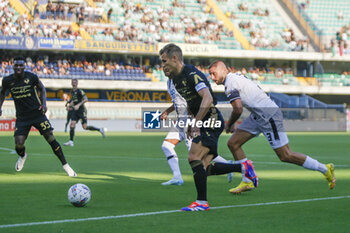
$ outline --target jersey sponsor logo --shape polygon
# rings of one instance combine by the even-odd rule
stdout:
[[[14,99],[17,99],[29,97],[31,96],[30,90],[31,86],[29,85],[25,85],[27,86],[12,87],[10,90],[11,93]]]
[[[195,84],[198,84],[200,80],[202,83],[203,81],[203,80],[200,76],[196,74],[197,75],[194,75]]]
[[[144,111],[143,114],[143,128],[146,129],[160,129],[161,127],[161,122],[160,117],[161,113],[158,109],[157,111]]]

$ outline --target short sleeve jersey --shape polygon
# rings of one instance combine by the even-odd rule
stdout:
[[[71,93],[71,102],[73,102],[75,106],[76,105],[81,102],[82,102],[85,96],[86,95],[84,91],[80,89],[75,89],[77,90],[72,90]],[[78,111],[84,111],[85,109],[85,107],[83,103],[79,108]]]
[[[178,92],[186,101],[189,109],[194,116],[198,113],[202,99],[202,97],[197,93],[201,90],[205,88],[209,88],[209,90],[213,98],[213,108],[216,104],[216,100],[214,96],[210,85],[207,79],[204,74],[197,69],[193,65],[185,64],[180,74],[172,79],[175,87]]]
[[[226,77],[224,85],[225,85],[225,93],[227,97],[230,102],[234,101],[236,99],[241,99],[243,106],[249,110],[253,114],[264,119],[270,119],[276,112],[279,108],[261,88],[256,84],[243,75],[238,73],[229,73]]]
[[[19,120],[33,119],[34,118],[43,115],[39,109],[41,105],[41,102],[39,98],[36,85],[37,86],[39,82],[38,76],[30,72],[25,71],[23,78],[17,78],[14,74],[4,77],[2,81],[2,87],[5,91],[9,90],[14,101],[16,110],[16,118]]]

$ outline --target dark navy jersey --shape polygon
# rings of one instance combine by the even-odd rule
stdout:
[[[2,87],[5,91],[9,90],[14,101],[16,110],[16,118],[21,120],[32,119],[38,116],[42,115],[42,113],[39,109],[41,105],[41,102],[38,95],[37,90],[37,86],[39,83],[39,79],[37,75],[30,72],[25,71],[23,78],[17,78],[14,74],[4,77],[2,81]]]
[[[85,96],[86,96],[85,92],[84,91],[80,89],[75,89],[77,90],[72,90],[70,94],[71,95],[71,99],[70,102],[73,102],[74,105],[76,105],[83,101]],[[85,109],[84,104],[83,104],[79,107],[78,111],[84,111]]]
[[[186,64],[183,68],[179,75],[172,78],[175,87],[178,92],[186,101],[189,109],[191,113],[195,116],[198,112],[202,101],[202,97],[197,93],[204,88],[208,88],[213,98],[213,103],[212,107],[216,106],[216,100],[213,94],[210,84],[204,74],[192,65]]]

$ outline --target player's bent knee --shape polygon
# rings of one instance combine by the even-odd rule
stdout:
[[[20,140],[21,141],[16,141],[15,144],[16,147],[24,147],[24,141]]]
[[[44,135],[45,138],[48,143],[50,143],[54,141],[55,139],[54,134],[53,136],[52,132],[48,132],[50,133]]]
[[[289,161],[288,157],[284,156],[279,156],[280,161],[283,162],[289,162]]]
[[[282,148],[275,149],[275,151],[280,160],[280,161],[285,162],[289,162],[291,161],[292,153],[290,150],[285,147],[280,147]]]
[[[24,147],[24,143],[16,143],[15,148],[18,149],[23,149]]]
[[[175,145],[167,141],[163,141],[162,146],[161,146],[164,153],[167,154],[172,154],[174,149]]]
[[[288,162],[292,161],[290,159],[291,155],[286,151],[281,152],[283,153],[279,153],[277,154],[280,160],[280,161],[284,162]]]
[[[228,148],[232,151],[235,151],[239,149],[240,147],[240,145],[236,142],[238,141],[231,140],[230,139],[227,143]]]
[[[190,163],[192,161],[197,160],[201,160],[201,157],[198,155],[193,153],[189,153],[188,158],[188,162]]]

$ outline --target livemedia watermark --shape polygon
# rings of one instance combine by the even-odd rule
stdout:
[[[223,123],[223,122],[215,118],[208,118],[204,120],[195,120],[193,116],[189,114],[177,114],[175,111],[170,114],[166,115],[166,117],[162,117],[162,113],[167,109],[155,108],[157,109],[142,108],[142,120],[143,126],[141,132],[167,132],[171,131],[175,129],[183,129],[185,130],[190,127],[205,128],[221,128]]]

